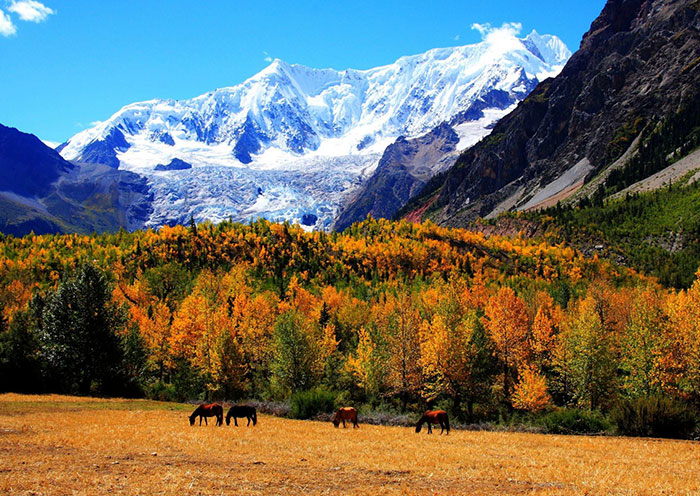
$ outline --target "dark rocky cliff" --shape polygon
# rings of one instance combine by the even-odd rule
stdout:
[[[447,160],[450,166],[456,157],[452,153],[459,140],[454,130],[446,123],[439,126],[429,133],[419,138],[409,140],[400,138],[386,149],[375,171],[357,197],[340,213],[334,225],[335,230],[342,231],[353,223],[364,219],[368,214],[375,218],[390,218],[407,202],[420,191],[436,170]]]

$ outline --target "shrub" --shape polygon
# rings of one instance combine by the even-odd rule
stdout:
[[[689,438],[696,426],[696,418],[694,412],[684,405],[665,397],[651,397],[620,401],[612,414],[612,418],[619,434],[631,436],[677,438]]]
[[[329,413],[335,410],[335,405],[336,393],[319,388],[294,393],[291,398],[291,409],[290,413],[292,418],[301,419],[308,419],[322,413]]]
[[[175,386],[161,381],[157,381],[146,388],[146,397],[153,400],[162,401],[175,402],[181,399],[177,393]]]
[[[544,428],[545,432],[555,434],[596,434],[605,432],[610,430],[611,426],[607,419],[599,412],[576,409],[560,409],[548,413],[542,416],[539,421],[540,425]]]

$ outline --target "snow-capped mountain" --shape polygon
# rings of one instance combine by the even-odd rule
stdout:
[[[559,73],[571,53],[557,37],[533,32],[523,39],[512,37],[459,47],[434,49],[423,54],[404,57],[389,65],[367,70],[314,69],[275,60],[266,69],[237,86],[219,89],[189,100],[154,100],[127,105],[107,120],[76,135],[59,148],[62,156],[69,160],[100,163],[146,175],[155,193],[151,225],[188,220],[191,215],[197,220],[246,220],[260,216],[296,221],[315,228],[329,228],[338,210],[374,170],[384,149],[399,137],[418,137],[446,121],[459,133],[461,149],[472,144],[488,133],[489,126],[509,108],[524,98],[540,80]]]

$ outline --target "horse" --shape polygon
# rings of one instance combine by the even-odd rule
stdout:
[[[195,419],[199,415],[199,425],[201,426],[202,419],[204,418],[205,424],[208,426],[207,417],[216,417],[216,425],[220,427],[223,423],[223,408],[221,405],[214,403],[216,404],[202,404],[196,408],[194,412],[189,416],[190,426],[194,425]]]
[[[416,433],[420,433],[423,423],[427,422],[428,434],[432,433],[431,424],[439,424],[441,427],[441,434],[445,431],[449,434],[450,427],[447,413],[443,410],[429,410],[431,411],[426,411],[416,425]]]
[[[337,411],[333,416],[331,420],[335,427],[337,428],[342,420],[343,427],[346,428],[345,420],[352,421],[354,429],[359,427],[357,417],[357,410],[352,407],[340,407]]]
[[[249,426],[252,419],[254,427],[257,422],[257,417],[256,410],[253,406],[245,405],[233,405],[228,411],[226,418],[226,425],[230,425],[230,421],[233,416],[235,426],[237,427],[237,418],[247,418],[248,421],[247,426]]]

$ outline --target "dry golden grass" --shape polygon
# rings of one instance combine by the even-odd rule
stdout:
[[[57,396],[0,395],[0,494],[23,495],[104,494],[152,495],[157,494],[494,494],[700,494],[700,444],[691,442],[600,437],[549,436],[528,434],[454,431],[448,436],[415,434],[411,428],[363,426],[359,429],[334,429],[331,424],[260,416],[257,427],[215,427],[211,421],[208,427],[190,427],[187,418],[191,406],[127,400],[94,400]]]

